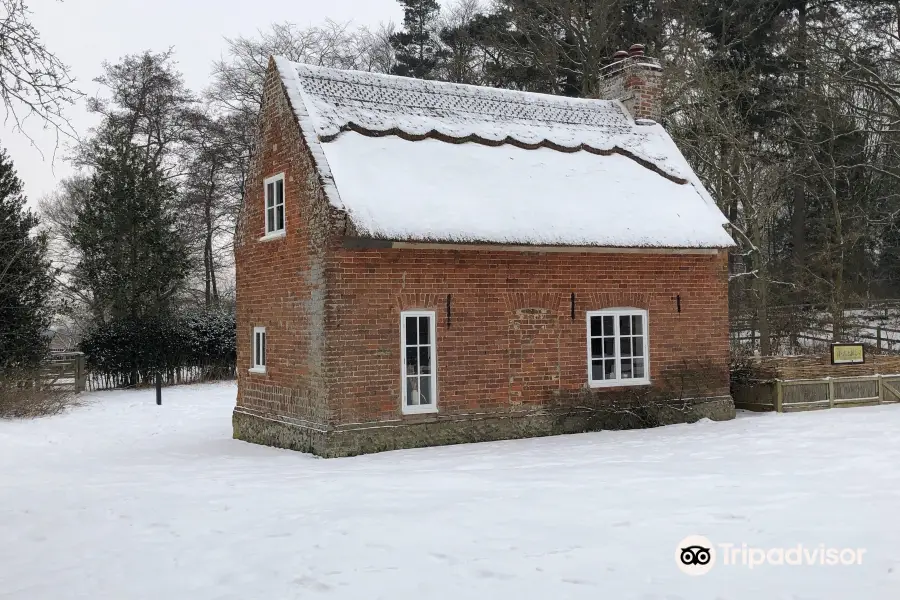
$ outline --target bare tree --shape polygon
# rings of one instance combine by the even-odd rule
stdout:
[[[30,20],[30,12],[24,0],[0,0],[0,97],[7,111],[6,120],[12,119],[15,128],[27,136],[23,128],[28,117],[37,117],[45,125],[55,130],[58,140],[60,134],[76,137],[64,114],[65,109],[82,95],[74,88],[74,81],[65,65],[44,45],[39,33]]]
[[[73,227],[76,214],[83,206],[90,193],[91,180],[89,176],[81,174],[61,180],[55,190],[38,201],[39,210],[48,240],[48,256],[55,268],[56,280],[56,289],[61,298],[60,307],[66,320],[78,334],[82,333],[88,326],[91,321],[90,315],[97,311],[91,290],[74,285],[73,272],[81,257],[73,242]]]
[[[184,230],[192,232],[190,243],[199,264],[203,264],[202,295],[204,304],[208,307],[221,303],[220,287],[223,282],[222,272],[232,265],[234,229],[242,197],[244,179],[242,145],[239,139],[236,143],[231,131],[233,123],[229,116],[218,116],[200,113],[196,116],[189,166],[184,188]]]
[[[439,37],[447,49],[447,56],[443,65],[443,78],[454,83],[480,84],[482,80],[484,54],[471,24],[484,9],[480,0],[457,0],[443,11],[439,20]]]
[[[696,33],[686,32],[686,37],[675,42],[681,46],[678,56],[672,56],[667,75],[667,118],[671,132],[679,141],[694,168],[729,219],[738,248],[733,255],[732,305],[736,314],[741,317],[746,306],[754,306],[752,329],[759,332],[761,353],[770,353],[770,290],[773,284],[773,266],[776,258],[773,254],[771,234],[776,219],[785,209],[782,187],[786,181],[787,168],[774,160],[765,141],[758,136],[748,124],[748,115],[756,108],[747,104],[742,112],[733,97],[753,88],[754,79],[744,74],[713,68],[694,44]]]
[[[129,140],[142,149],[146,165],[151,168],[164,167],[173,178],[180,174],[178,161],[179,153],[193,134],[193,117],[197,109],[197,99],[186,86],[174,60],[172,49],[158,53],[149,51],[123,57],[118,63],[103,63],[104,74],[94,80],[106,88],[109,97],[89,98],[88,109],[104,118],[102,123],[79,148],[74,161],[80,166],[93,166],[97,155],[110,136]]]
[[[375,31],[364,29],[359,30],[357,41],[363,51],[360,53],[361,59],[356,68],[365,71],[383,73],[390,73],[395,63],[395,53],[390,41],[392,36],[396,33],[396,27],[393,22],[381,23]]]
[[[207,96],[224,110],[248,113],[255,118],[261,104],[264,79],[270,56],[280,56],[292,61],[333,68],[380,71],[392,61],[388,39],[394,24],[383,25],[374,32],[362,27],[355,29],[351,23],[328,20],[321,26],[301,28],[291,23],[273,24],[271,30],[258,32],[256,37],[226,38],[226,55],[213,63],[213,83],[207,91]]]

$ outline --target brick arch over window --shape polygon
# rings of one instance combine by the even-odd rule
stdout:
[[[652,298],[652,294],[646,293],[624,292],[608,292],[606,293],[591,293],[587,295],[586,303],[589,310],[600,310],[614,308],[625,307],[649,310]]]
[[[527,314],[533,310],[554,314],[558,312],[563,299],[563,294],[557,293],[517,292],[503,294],[504,302],[508,311],[519,314]]]
[[[437,310],[443,306],[446,302],[446,294],[426,293],[404,293],[396,296],[396,304],[399,312],[415,310]]]

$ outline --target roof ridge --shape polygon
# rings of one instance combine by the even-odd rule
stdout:
[[[475,115],[479,115],[502,116],[501,113],[496,112],[476,111],[470,110],[460,107],[453,110],[460,113]],[[433,108],[426,105],[419,105],[407,103],[403,104],[396,102],[385,102],[380,104],[402,108],[409,108],[426,109]],[[578,126],[579,122],[560,119],[561,120],[538,120],[543,123]],[[349,100],[356,100],[360,102],[365,102],[365,98],[352,98]],[[327,96],[334,98],[339,96]],[[527,119],[521,119],[524,121]]]
[[[594,98],[585,98],[506,88],[433,80],[420,79],[375,72],[325,67],[296,62],[288,61],[292,64],[304,67],[318,73],[325,72],[339,74],[358,74],[373,79],[391,81],[399,84],[416,85],[435,88],[479,90],[500,96],[523,96],[540,98],[543,105],[550,107],[561,105],[580,105],[584,107],[603,105],[612,106],[621,105],[618,101],[610,99]],[[354,82],[344,81],[336,77],[329,77],[315,73],[305,77],[330,81],[344,82],[376,88],[397,89],[390,86],[361,81]],[[445,95],[469,98],[473,96],[451,93]],[[531,104],[523,99],[513,102],[517,104]]]

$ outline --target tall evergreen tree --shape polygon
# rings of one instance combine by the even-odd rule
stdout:
[[[0,372],[7,368],[34,366],[44,357],[48,344],[45,334],[50,323],[51,314],[50,303],[53,286],[53,278],[47,256],[47,239],[44,233],[33,233],[39,220],[26,206],[22,183],[5,151],[0,150]]]
[[[135,319],[162,314],[170,308],[189,271],[188,251],[183,237],[178,230],[175,206],[176,188],[166,177],[160,166],[145,160],[145,149],[134,144],[131,140],[119,137],[98,152],[89,194],[77,211],[72,235],[80,260],[74,272],[77,283],[91,291],[95,316],[101,322],[110,318],[126,318]]]
[[[390,40],[396,54],[396,63],[392,69],[393,74],[421,79],[433,79],[440,64],[447,54],[436,34],[436,27],[441,8],[438,0],[398,0],[404,9],[403,31],[391,35]]]
[[[484,58],[484,80],[494,85],[538,92],[581,97],[597,97],[601,70],[617,50],[627,49],[634,43],[644,44],[650,54],[657,55],[662,43],[664,23],[672,19],[668,3],[651,0],[495,0],[489,13],[474,15],[468,33],[481,48]]]

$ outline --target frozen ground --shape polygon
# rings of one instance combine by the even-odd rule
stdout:
[[[782,599],[897,599],[900,589],[900,407],[835,410],[809,414],[746,416],[727,424],[702,423],[650,431],[606,433],[401,452],[329,461],[230,440],[230,413],[236,389],[230,384],[166,389],[163,408],[154,406],[151,391],[102,393],[85,396],[89,404],[58,417],[26,422],[0,422],[0,600],[126,599],[444,599]],[[734,567],[719,564],[704,577],[688,577],[675,568],[675,545],[691,533],[705,535],[716,544],[728,542],[766,548],[797,545],[866,548],[863,565]]]

